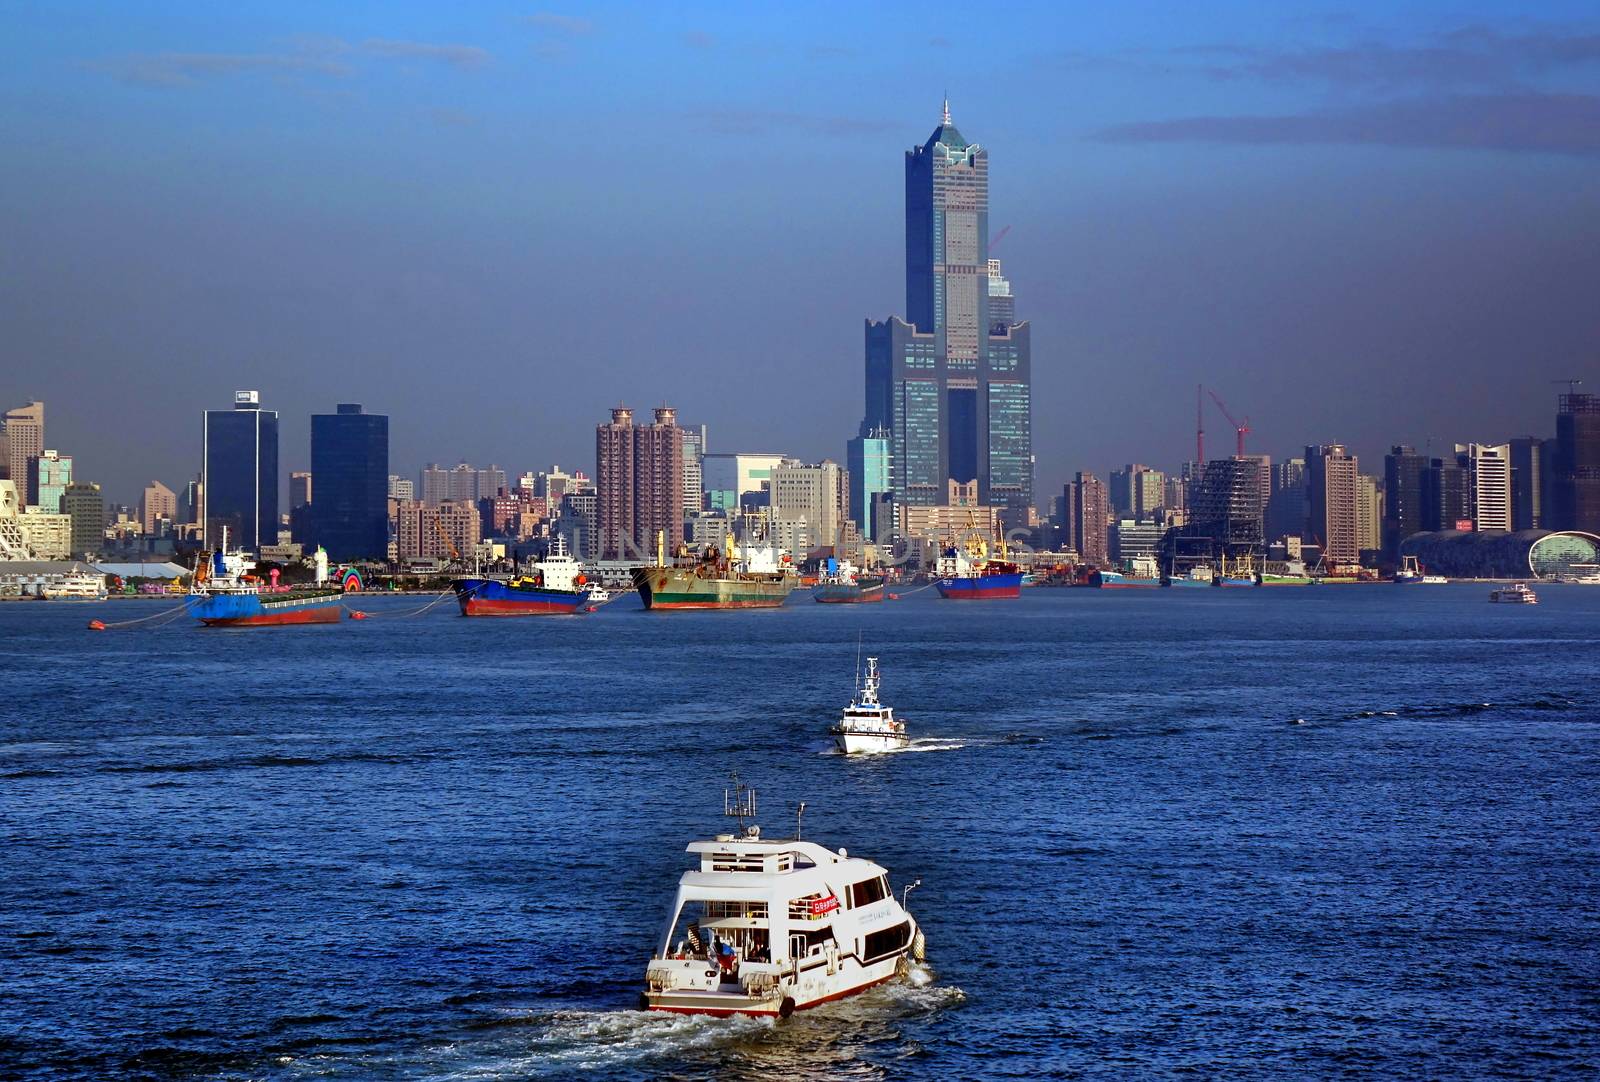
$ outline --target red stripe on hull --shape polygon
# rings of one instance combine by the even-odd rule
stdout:
[[[1020,598],[1020,587],[1005,587],[992,589],[940,591],[943,598],[959,600],[970,599],[1013,599]]]
[[[579,605],[536,602],[517,602],[493,600],[478,598],[463,598],[460,603],[463,616],[494,616],[503,617],[549,615],[569,615],[580,611]]]
[[[778,1017],[780,1012],[773,1010],[720,1010],[684,1007],[653,1006],[647,1009],[653,1011],[694,1015],[706,1015],[722,1018],[738,1015],[761,1017]],[[806,1010],[862,992],[892,979],[896,975],[892,973],[879,979],[794,1007],[796,1012]]]
[[[341,619],[342,608],[337,604],[293,609],[279,613],[267,612],[256,616],[200,619],[205,626],[222,627],[250,627],[336,623]]]

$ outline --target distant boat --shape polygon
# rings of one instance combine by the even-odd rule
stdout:
[[[1113,570],[1096,570],[1090,573],[1090,586],[1103,589],[1149,588],[1160,587],[1159,578],[1129,575]]]
[[[53,582],[40,587],[40,599],[55,601],[97,601],[107,599],[108,593],[104,574],[75,568],[63,576],[59,582]]]
[[[1523,582],[1516,582],[1507,587],[1501,587],[1491,591],[1489,597],[1489,601],[1497,603],[1522,604],[1538,604],[1537,594]]]
[[[1442,576],[1426,574],[1420,565],[1417,557],[1413,555],[1402,556],[1402,566],[1395,574],[1394,583],[1401,585],[1437,584],[1446,584],[1449,580]]]
[[[879,681],[877,658],[869,656],[865,676],[851,702],[843,711],[840,721],[830,730],[840,751],[848,754],[891,751],[908,746],[909,740],[904,722],[895,719],[892,707],[881,704],[878,697]]]
[[[1003,539],[997,542],[999,559],[990,559],[988,542],[976,534],[970,519],[968,535],[961,544],[948,546],[937,561],[934,580],[941,597],[947,599],[1014,599],[1019,597],[1024,574],[1019,565],[1009,560]]]
[[[507,580],[481,577],[457,579],[452,585],[463,616],[515,616],[569,614],[581,611],[593,598],[594,593],[579,563],[570,556],[563,538],[559,534],[552,540],[550,550],[545,559],[534,564],[530,573]]]
[[[866,576],[848,560],[838,561],[830,557],[812,592],[813,600],[820,603],[848,603],[881,602],[885,596],[885,579],[881,576]]]

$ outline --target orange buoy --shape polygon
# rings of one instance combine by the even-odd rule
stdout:
[[[892,593],[887,595],[889,600],[900,600],[900,595]]]
[[[101,620],[96,619],[90,621],[87,626],[89,630],[98,631],[106,630],[107,625]]]
[[[354,610],[349,613],[349,618],[353,620],[362,620],[366,619],[368,614],[360,610]]]

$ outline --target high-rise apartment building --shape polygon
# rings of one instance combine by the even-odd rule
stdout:
[[[396,515],[396,550],[399,559],[470,560],[480,538],[480,513],[476,504],[468,501],[446,500],[434,507],[418,501],[404,501],[399,504]]]
[[[30,402],[25,406],[9,410],[4,415],[4,434],[6,446],[6,475],[16,485],[19,499],[26,504],[30,487],[29,460],[42,454],[44,450],[44,402]]]
[[[1471,497],[1467,471],[1454,459],[1431,458],[1423,476],[1422,493],[1422,530],[1432,532],[1472,528]]]
[[[447,469],[432,462],[422,470],[421,502],[434,505],[450,500],[476,503],[483,498],[496,496],[506,485],[506,472],[495,464],[480,470],[463,461],[455,467]]]
[[[1550,461],[1552,472],[1551,486],[1552,520],[1545,527],[1560,530],[1579,530],[1593,533],[1600,532],[1600,395],[1570,393],[1559,395],[1555,445]]]
[[[878,428],[867,431],[847,442],[847,467],[849,478],[849,514],[862,536],[874,541],[887,541],[892,532],[892,441],[886,429]]]
[[[204,411],[204,450],[202,483],[206,499],[203,538],[207,548],[220,544],[222,527],[228,528],[230,546],[251,550],[278,543],[278,413],[261,409],[259,391],[236,391],[232,411],[210,410]]]
[[[1321,543],[1324,561],[1331,567],[1356,565],[1359,561],[1360,551],[1358,539],[1357,492],[1358,460],[1343,444],[1308,445],[1305,453],[1308,507],[1308,530],[1312,540]]]
[[[696,427],[681,427],[683,444],[683,504],[686,514],[692,514],[704,509],[703,458],[706,452],[707,426],[701,425]]]
[[[932,506],[944,500],[948,482],[978,482],[981,502],[1020,510],[1032,504],[1031,365],[1028,323],[1016,323],[1010,285],[988,261],[988,151],[966,140],[951,122],[947,103],[943,119],[926,143],[907,152],[905,161],[907,318],[866,323],[866,401],[862,433],[882,429],[891,433],[896,502]]]
[[[1358,551],[1363,553],[1380,551],[1382,546],[1382,524],[1383,486],[1376,477],[1358,473],[1356,489],[1356,540]]]
[[[105,502],[98,484],[83,482],[75,482],[67,486],[61,500],[61,512],[71,518],[72,553],[75,557],[88,558],[100,554],[105,548],[106,516]]]
[[[1457,463],[1466,473],[1470,517],[1475,531],[1510,531],[1512,521],[1510,444],[1489,445],[1475,444],[1455,445]]]
[[[398,500],[415,500],[416,484],[412,479],[390,474],[387,479],[387,492],[388,498]]]
[[[598,527],[601,559],[650,559],[656,551],[658,533],[669,551],[682,539],[684,527],[683,496],[683,431],[677,426],[675,410],[664,406],[655,410],[653,425],[636,426],[630,408],[613,409],[611,422],[597,426],[596,434]]]
[[[312,539],[336,562],[384,558],[388,541],[388,416],[364,413],[361,404],[337,404],[336,413],[311,416],[311,472],[315,480],[315,497],[311,504]]]
[[[56,450],[47,449],[29,460],[27,495],[26,501],[28,505],[41,507],[50,512],[60,512],[62,498],[66,489],[73,481],[73,457],[60,455]]]
[[[1383,536],[1383,547],[1386,558],[1392,561],[1398,560],[1399,543],[1413,534],[1423,531],[1430,516],[1426,512],[1425,490],[1427,473],[1430,465],[1429,458],[1407,445],[1393,445],[1385,458]]]
[[[1549,510],[1549,481],[1551,473],[1548,460],[1554,446],[1552,441],[1530,436],[1510,440],[1512,501],[1512,530],[1542,529]]]
[[[1133,463],[1111,473],[1109,481],[1109,500],[1117,516],[1140,522],[1153,521],[1164,504],[1166,478],[1162,472],[1142,464]]]
[[[1110,503],[1105,485],[1092,473],[1078,471],[1065,488],[1069,522],[1069,544],[1078,552],[1081,563],[1102,568],[1108,563],[1109,549]]]
[[[146,536],[156,536],[163,520],[169,523],[176,523],[178,519],[178,501],[176,493],[158,480],[152,480],[143,490],[140,508],[141,527]]]

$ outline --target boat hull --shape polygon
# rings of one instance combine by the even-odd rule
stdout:
[[[794,1012],[806,1010],[863,993],[895,977],[901,964],[901,956],[894,956],[861,969],[857,981],[842,989],[830,990],[825,984],[802,981],[801,986],[762,997],[734,993],[691,990],[673,990],[645,993],[642,1005],[648,1011],[727,1017],[742,1015],[762,1017],[784,1017]]]
[[[998,574],[977,576],[941,577],[934,581],[942,598],[960,600],[1016,599],[1020,597],[1022,574],[1018,572],[1004,572]]]
[[[842,754],[868,754],[889,752],[903,749],[909,746],[909,737],[904,734],[890,734],[851,732],[842,732],[836,729],[833,733],[835,745]]]
[[[783,606],[794,583],[788,576],[702,577],[689,570],[673,568],[645,567],[634,569],[633,580],[646,609],[666,610],[774,608]]]
[[[506,583],[489,579],[462,579],[453,585],[462,615],[477,617],[504,617],[550,615],[569,615],[583,610],[590,593],[586,590],[576,592],[514,587]]]
[[[342,609],[340,592],[300,596],[284,595],[263,599],[259,594],[191,595],[190,612],[207,627],[257,627],[336,623],[341,619]]]
[[[885,587],[882,579],[853,583],[824,583],[815,587],[812,593],[813,600],[819,603],[862,603],[881,602],[885,596]]]
[[[1089,586],[1102,589],[1126,589],[1157,588],[1160,584],[1159,579],[1138,577],[1111,572],[1097,570],[1090,575]]]
[[[1211,580],[1193,579],[1185,577],[1173,577],[1166,582],[1167,586],[1173,588],[1212,588],[1214,584]]]

